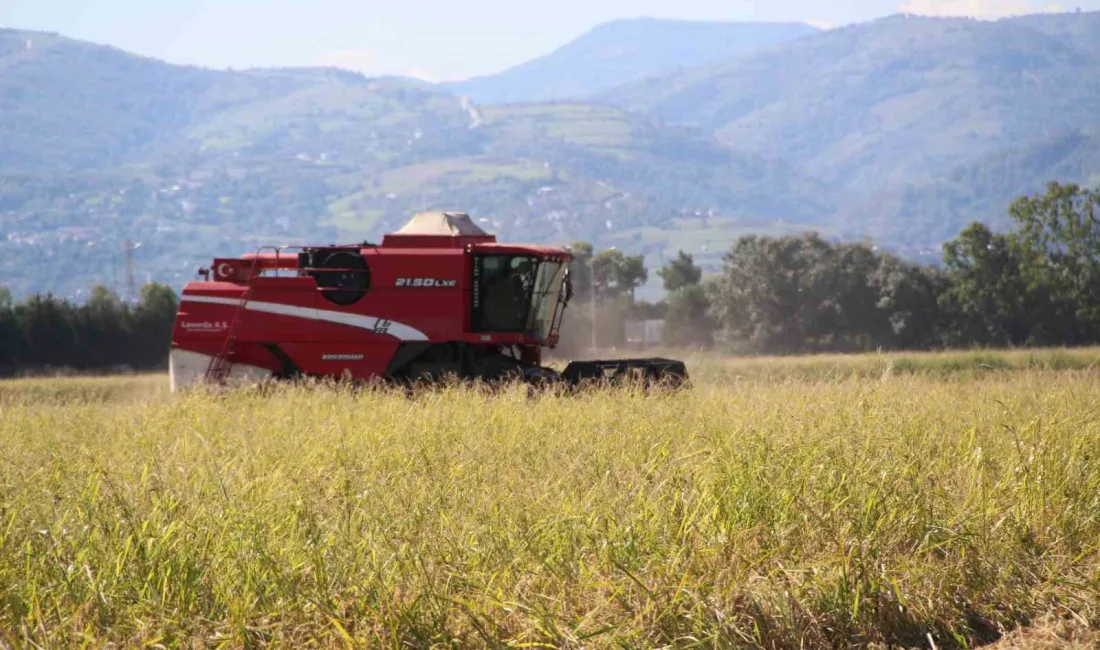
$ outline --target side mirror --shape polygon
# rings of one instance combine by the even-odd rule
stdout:
[[[566,305],[571,300],[574,294],[572,281],[571,280],[570,271],[568,267],[566,267],[564,278],[565,300]]]

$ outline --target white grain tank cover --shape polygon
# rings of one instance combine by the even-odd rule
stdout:
[[[423,212],[415,215],[399,230],[394,233],[400,235],[428,235],[485,237],[490,235],[472,221],[468,214],[455,212]]]

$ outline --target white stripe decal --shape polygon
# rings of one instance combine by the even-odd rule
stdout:
[[[380,319],[368,316],[275,303],[248,301],[245,309],[260,312],[297,317],[313,320],[336,323],[373,331],[377,331]],[[404,341],[427,341],[428,337],[417,329],[397,322],[383,320],[387,325],[384,333]],[[181,303],[191,302],[237,306],[241,303],[240,299],[192,295],[186,295],[181,298]]]

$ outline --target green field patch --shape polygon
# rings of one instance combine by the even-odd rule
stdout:
[[[485,118],[494,134],[506,141],[521,141],[536,138],[559,140],[572,145],[612,148],[624,147],[631,143],[634,127],[622,112],[611,108],[595,106],[550,104],[543,106],[528,106],[493,108],[484,110]]]
[[[247,147],[252,143],[251,136],[248,132],[238,130],[232,133],[223,132],[219,132],[215,135],[208,135],[200,138],[201,146],[203,150],[227,150],[242,149]]]
[[[370,207],[366,192],[359,192],[331,202],[328,207],[328,215],[320,221],[321,225],[335,227],[347,234],[362,234],[371,230],[383,215],[385,211]]]
[[[448,159],[404,167],[383,173],[380,178],[383,192],[403,193],[414,192],[421,188],[425,191],[438,188],[423,187],[433,183],[446,183],[451,186],[461,186],[474,183],[482,183],[506,179],[527,182],[551,178],[551,172],[536,162],[524,160],[498,160],[467,158]]]
[[[559,138],[576,145],[589,145],[597,147],[614,147],[627,145],[630,141],[633,128],[629,122],[621,119],[611,118],[607,119],[576,121],[557,121],[549,124],[547,132],[550,137]]]
[[[604,116],[617,116],[622,114],[621,110],[611,107],[589,104],[551,103],[527,104],[487,107],[481,109],[483,115],[487,122],[508,119],[546,117],[575,119],[581,117]]]
[[[816,226],[770,222],[766,223],[733,217],[680,217],[670,221],[667,227],[652,226],[628,229],[607,234],[602,240],[608,245],[636,248],[641,247],[651,254],[657,255],[662,254],[667,258],[675,257],[678,251],[682,250],[702,259],[710,258],[717,259],[727,252],[739,237],[746,235],[779,236],[814,230],[827,234],[826,230]]]

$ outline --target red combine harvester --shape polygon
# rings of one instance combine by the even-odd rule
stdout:
[[[561,373],[542,365],[542,347],[556,347],[564,311],[572,293],[568,272],[568,249],[498,243],[463,214],[432,212],[415,215],[403,228],[384,237],[382,244],[269,248],[238,258],[218,258],[183,290],[172,338],[170,373],[173,392],[198,383],[322,377],[405,382],[431,381],[448,377],[490,381],[514,379],[575,385],[584,381],[636,377],[682,386],[688,377],[683,362],[660,358],[571,362]]]

